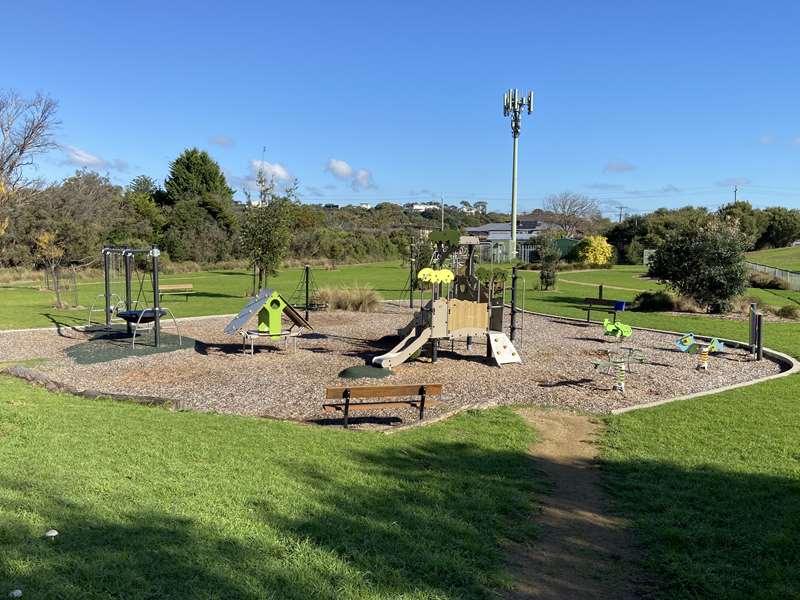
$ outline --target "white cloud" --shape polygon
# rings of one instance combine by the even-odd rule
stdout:
[[[767,145],[772,144],[775,140],[774,136],[770,135],[763,135],[759,137],[759,143],[763,145]]]
[[[604,173],[622,173],[632,171],[636,169],[634,165],[625,161],[617,160],[619,161],[609,161],[604,168]]]
[[[107,170],[126,171],[129,165],[124,159],[114,159],[110,161],[77,147],[68,145],[63,148],[67,156],[62,164],[85,168],[100,170],[105,169]]]
[[[346,161],[331,158],[326,165],[326,171],[341,179],[348,179],[352,177],[354,170]]]
[[[65,150],[67,155],[66,163],[82,167],[103,168],[108,166],[108,162],[100,157],[92,154],[85,150],[72,146],[65,146]]]
[[[366,169],[354,169],[347,161],[331,158],[326,165],[325,170],[335,176],[336,178],[348,181],[353,191],[359,191],[365,189],[373,189],[377,188],[373,181],[371,172]]]
[[[376,187],[372,179],[371,173],[365,169],[359,169],[353,177],[351,184],[352,189],[355,191],[362,189],[372,189]]]
[[[251,170],[254,175],[263,170],[267,177],[272,178],[278,181],[290,180],[291,176],[286,167],[279,163],[272,163],[261,160],[251,160],[250,163]]]
[[[746,185],[751,183],[750,179],[746,177],[730,177],[717,181],[716,184],[721,187],[728,187]]]
[[[230,136],[222,135],[215,135],[208,139],[211,144],[225,147],[229,147],[234,145],[234,140]]]

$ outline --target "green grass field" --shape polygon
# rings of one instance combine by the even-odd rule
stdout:
[[[119,402],[88,400],[35,388],[0,376],[0,590],[22,589],[26,597],[44,599],[168,598],[173,599],[442,599],[487,598],[490,590],[505,584],[500,551],[503,539],[530,540],[531,528],[525,525],[537,482],[526,450],[533,433],[510,409],[465,413],[442,424],[389,436],[210,414],[176,413]],[[42,533],[53,526],[61,533],[53,545],[42,540]]]
[[[223,416],[176,413],[56,395],[3,378],[0,385],[0,583],[48,590],[34,597],[123,598],[128,587],[144,586],[152,595],[130,594],[126,597],[216,598],[219,588],[229,597],[476,598],[503,580],[495,544],[523,520],[535,482],[523,449],[530,433],[508,410],[463,415],[440,425],[389,437],[355,434]],[[795,376],[744,389],[609,418],[603,442],[603,472],[615,509],[632,522],[642,546],[642,557],[662,599],[800,598],[800,377]],[[659,288],[634,267],[605,271],[562,273],[557,292],[534,291],[539,274],[527,272],[526,308],[557,315],[586,317],[577,304],[605,284],[605,297],[631,300],[639,290]],[[249,283],[246,274],[201,273],[164,280],[192,282],[205,293],[186,302],[187,314],[235,312]],[[622,320],[634,325],[742,339],[748,335],[746,322],[695,315],[625,312]],[[34,289],[0,289],[0,323],[5,327],[49,323],[48,295]],[[406,271],[393,264],[314,272],[322,285],[371,284],[391,299],[403,286]],[[767,323],[767,345],[800,358],[800,323]],[[798,301],[798,293],[754,290],[769,304]],[[46,546],[36,537],[49,525],[65,531],[56,546]],[[291,270],[275,279],[279,289],[291,294],[300,272]],[[357,506],[354,515],[340,508]]]
[[[87,321],[89,308],[95,303],[101,310],[93,315],[94,320],[102,319],[103,281],[78,283],[80,309],[54,310],[55,295],[32,284],[0,286],[0,329],[31,327],[43,327],[60,323],[70,325],[84,325]],[[162,304],[171,308],[178,318],[209,315],[238,313],[247,301],[247,293],[252,284],[252,275],[244,271],[206,271],[176,275],[162,275],[159,281],[163,284],[191,283],[196,291],[187,301],[183,296],[164,297]],[[395,298],[400,296],[408,274],[396,261],[363,265],[343,266],[333,272],[314,268],[313,277],[317,286],[352,287],[367,285],[379,291],[385,298]],[[302,278],[302,268],[282,270],[279,275],[269,280],[268,285],[276,288],[287,297],[291,296]],[[120,280],[112,284],[112,290],[124,299],[124,286]],[[142,300],[153,301],[149,284],[146,280]],[[135,281],[132,292],[138,298],[139,283]],[[63,296],[71,302],[72,296],[70,291]]]
[[[748,259],[754,262],[788,270],[800,271],[800,247],[790,247],[788,248],[779,248],[759,251],[748,253]]]

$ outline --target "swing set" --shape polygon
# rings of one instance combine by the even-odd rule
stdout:
[[[131,344],[134,349],[138,331],[153,331],[154,343],[155,347],[161,347],[162,318],[169,316],[178,336],[179,345],[182,345],[182,339],[175,316],[169,308],[160,306],[159,274],[158,269],[160,250],[154,246],[148,249],[138,249],[123,247],[104,247],[102,251],[104,274],[104,292],[97,295],[95,302],[90,309],[88,323],[92,324],[92,313],[103,311],[105,328],[110,329],[114,323],[125,323],[128,335],[131,336]],[[137,258],[144,258],[144,268],[150,262],[150,279],[152,295],[152,302],[148,302],[147,293],[145,289],[146,271],[138,268]],[[114,284],[120,280],[120,261],[122,266],[124,285],[124,298],[114,291]],[[139,285],[134,299],[133,285],[134,276]],[[101,298],[103,307],[97,307]]]

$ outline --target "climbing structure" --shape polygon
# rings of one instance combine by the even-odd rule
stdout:
[[[418,274],[419,281],[430,287],[432,299],[419,311],[415,313],[410,323],[397,332],[401,338],[400,342],[388,352],[372,359],[372,364],[389,369],[397,367],[429,344],[432,361],[436,360],[437,345],[442,341],[466,340],[469,347],[473,338],[485,337],[487,347],[487,358],[499,365],[522,362],[518,352],[514,345],[502,330],[502,302],[498,312],[492,301],[493,295],[491,286],[481,286],[473,272],[473,262],[474,252],[479,242],[476,238],[459,236],[456,231],[433,232],[430,237],[436,244],[432,266],[421,269]],[[461,257],[458,274],[442,266],[443,262],[455,256]]]

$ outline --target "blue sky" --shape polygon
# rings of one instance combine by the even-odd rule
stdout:
[[[611,213],[621,204],[629,212],[690,203],[716,206],[733,198],[732,185],[739,183],[739,197],[761,206],[773,204],[800,207],[800,2],[523,2],[501,5],[487,2],[151,2],[16,2],[6,5],[0,43],[0,85],[29,94],[41,89],[60,101],[59,150],[41,163],[39,175],[57,180],[82,165],[96,168],[123,184],[141,172],[163,181],[170,161],[189,145],[209,150],[238,190],[250,183],[255,162],[264,159],[276,177],[298,177],[304,201],[421,201],[444,194],[447,202],[485,199],[496,209],[509,210],[512,135],[502,114],[502,93],[509,87],[535,90],[535,113],[524,117],[520,145],[520,205],[523,210],[540,206],[545,195],[570,189],[597,197]]]

